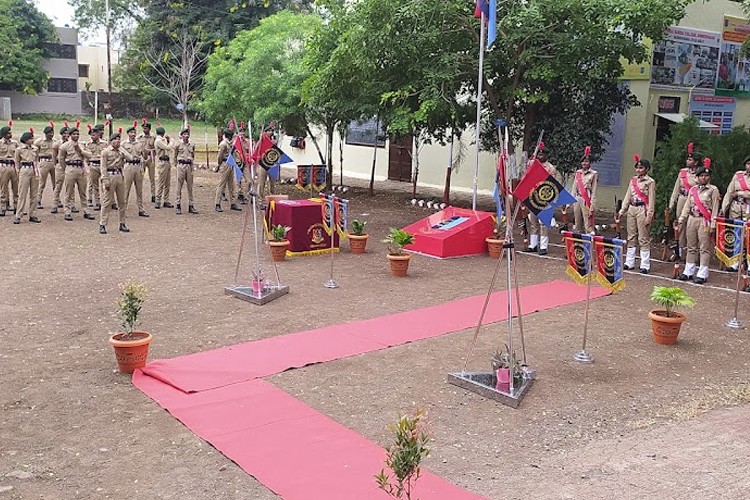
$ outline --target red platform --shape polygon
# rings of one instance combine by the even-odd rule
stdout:
[[[408,232],[415,235],[415,243],[404,248],[409,251],[439,258],[451,258],[486,253],[487,249],[485,239],[492,234],[494,224],[491,213],[453,207],[449,207],[441,211],[431,215],[404,228]]]

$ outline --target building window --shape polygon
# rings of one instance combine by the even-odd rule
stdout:
[[[68,78],[49,78],[47,86],[47,92],[70,93],[77,93],[78,91],[77,80]]]
[[[76,60],[76,46],[71,44],[48,43],[46,46],[50,54],[50,58],[69,59]]]
[[[78,67],[78,71],[79,77],[86,78],[90,77],[89,76],[89,65],[85,64],[79,64]]]

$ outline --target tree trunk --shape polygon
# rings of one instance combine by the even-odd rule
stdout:
[[[306,122],[305,126],[307,134],[311,137],[313,143],[318,153],[321,163],[325,164],[326,163],[316,138],[309,126]]]
[[[412,156],[412,162],[414,170],[413,177],[413,183],[412,198],[416,198],[417,194],[417,184],[419,172],[419,148],[421,133],[416,136],[412,146],[412,151],[410,156]]]
[[[454,135],[452,131],[451,136],[449,151],[449,163],[446,172],[445,182],[443,196],[443,201],[446,205],[450,205],[450,191],[452,171],[453,155],[454,139]]]
[[[344,159],[343,152],[344,137],[340,134],[339,150],[340,156],[340,181],[342,186],[344,185],[343,168],[343,163]]]
[[[333,142],[333,135],[335,128],[335,123],[331,123],[326,126],[327,140],[327,156],[326,154],[328,160],[327,165],[327,176],[328,180],[327,185],[328,185],[327,192],[328,190],[332,191],[333,177],[333,166],[332,162]]]
[[[369,185],[369,195],[372,196],[374,195],[374,180],[376,168],[376,159],[378,143],[378,136],[380,123],[378,117],[376,120],[376,125],[375,129],[373,157],[372,163],[370,180]]]

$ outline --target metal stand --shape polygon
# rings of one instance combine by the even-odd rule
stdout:
[[[591,282],[593,266],[593,261],[595,256],[593,240],[589,242],[590,259],[588,259],[587,276],[587,288],[585,312],[584,318],[583,341],[582,350],[578,352],[573,356],[573,360],[580,363],[593,363],[593,358],[586,349],[587,333],[589,318],[590,302]]]
[[[738,264],[736,288],[735,306],[734,311],[734,316],[723,325],[732,329],[744,329],[744,326],[738,318],[738,312],[740,292],[740,285],[742,281],[742,272],[744,263],[741,261],[747,259],[745,252],[746,225],[745,225],[744,220],[741,231],[740,260]]]
[[[325,288],[334,289],[339,287],[338,283],[335,281],[333,276],[334,270],[334,244],[336,232],[336,227],[335,224],[332,228],[330,238],[331,242],[330,251],[331,255],[330,264],[331,262],[330,271],[330,276],[328,281],[324,284]]]

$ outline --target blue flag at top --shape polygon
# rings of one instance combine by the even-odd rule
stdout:
[[[487,46],[487,48],[490,48],[494,42],[496,38],[497,30],[497,0],[489,0],[489,5],[487,17],[488,19]]]
[[[236,181],[239,183],[241,179],[243,174],[241,169],[237,163],[234,155],[230,153],[226,161],[227,165],[233,168],[236,177]]]

